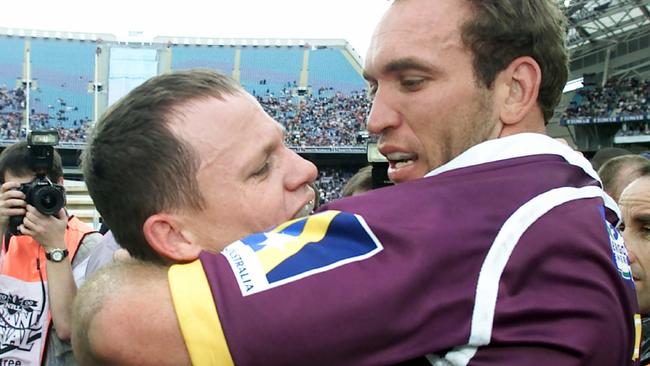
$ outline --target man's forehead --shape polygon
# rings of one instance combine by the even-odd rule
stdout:
[[[385,66],[397,59],[422,60],[432,58],[437,59],[444,56],[444,50],[453,48],[460,49],[465,49],[459,30],[460,25],[469,13],[469,9],[460,9],[456,6],[446,10],[445,9],[459,0],[443,0],[440,4],[436,2],[412,0],[398,2],[391,7],[379,23],[373,34],[366,59],[365,70],[367,75],[391,70],[384,70]]]
[[[650,205],[650,177],[646,176],[639,178],[635,180],[626,187],[621,194],[619,202],[621,206],[641,205],[645,204]]]

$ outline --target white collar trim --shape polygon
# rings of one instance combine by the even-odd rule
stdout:
[[[560,156],[570,164],[579,167],[587,174],[602,184],[599,177],[587,159],[567,145],[545,135],[536,133],[523,133],[486,141],[472,147],[445,164],[429,172],[425,177],[431,177],[446,172],[462,168],[515,158],[546,154],[551,154]],[[614,200],[603,191],[603,199],[606,206],[614,211],[620,217],[620,211]]]

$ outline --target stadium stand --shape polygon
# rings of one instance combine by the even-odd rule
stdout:
[[[585,88],[578,91],[570,105],[565,112],[564,118],[587,117],[612,117],[626,115],[633,115],[647,113],[650,111],[650,81],[636,78],[631,78],[623,80],[609,80],[604,87]]]
[[[99,228],[100,215],[96,210],[93,202],[89,194],[86,186],[84,182],[69,180],[65,180],[64,185],[66,193],[66,208],[70,215],[74,215],[82,221],[96,228]]]
[[[326,90],[331,87],[333,90],[348,94],[365,86],[365,82],[358,71],[352,67],[350,62],[339,48],[318,47],[310,51],[309,64],[309,84],[313,90],[317,90],[321,89]]]
[[[201,67],[215,70],[237,77],[244,88],[257,97],[264,109],[287,128],[286,143],[302,152],[327,148],[328,153],[337,153],[340,148],[358,147],[365,148],[365,121],[370,104],[365,92],[366,84],[360,75],[358,63],[344,46],[270,41],[233,44],[195,44],[191,41],[185,42],[161,41],[152,46],[162,52],[168,52],[169,71]],[[66,149],[81,149],[88,136],[95,108],[92,87],[95,80],[95,67],[99,67],[99,83],[108,70],[95,65],[96,55],[107,58],[112,46],[124,47],[116,42],[81,39],[70,39],[52,33],[42,36],[24,36],[0,35],[0,138],[5,146],[25,136],[24,115],[27,107],[26,94],[21,85],[26,57],[29,51],[32,85],[29,95],[30,129],[54,128],[59,131],[60,141]],[[322,174],[320,186],[322,201],[328,201],[338,197],[345,181],[359,167],[355,166],[343,174],[329,170]],[[71,195],[71,204],[78,206],[76,214],[87,221],[94,220],[96,214],[81,191]],[[106,89],[101,90],[100,98],[106,98]],[[101,114],[105,104],[99,104]],[[75,193],[77,187],[70,187]]]
[[[21,76],[24,43],[21,39],[0,36],[0,140],[14,140],[21,137],[20,129],[23,118],[23,113],[25,106],[25,94],[21,88],[16,88],[17,81]]]
[[[37,82],[37,87],[30,95],[30,106],[33,112],[31,118],[34,128],[55,128],[72,129],[61,136],[62,141],[76,141],[85,137],[83,130],[84,126],[92,120],[93,110],[93,99],[92,94],[88,92],[88,84],[93,82],[94,62],[96,46],[94,42],[86,42],[71,40],[41,39],[31,39],[32,76]]]
[[[614,123],[617,127],[614,137],[614,143],[642,143],[650,141],[650,81],[633,77],[621,80],[611,79],[607,81],[603,87],[589,87],[578,90],[563,116],[563,121],[570,124],[591,123]]]
[[[206,68],[216,70],[228,75],[232,74],[234,63],[235,48],[233,47],[176,45],[171,47],[172,51],[172,70],[179,70],[195,68]]]
[[[302,67],[304,51],[302,47],[244,47],[241,51],[241,65],[240,63],[241,77],[240,82],[243,87],[253,95],[272,94],[276,95],[283,89],[289,87],[297,87],[297,82]]]
[[[370,104],[365,90],[353,91],[347,95],[337,91],[332,96],[321,91],[331,91],[331,89],[323,89],[314,94],[301,97],[293,96],[286,87],[277,97],[269,94],[257,98],[268,113],[286,127],[286,143],[290,146],[340,146],[365,145],[365,141],[361,137],[361,133],[367,129],[365,123]]]

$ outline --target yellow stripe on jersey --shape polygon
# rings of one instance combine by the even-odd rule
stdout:
[[[200,260],[197,260],[188,264],[173,265],[169,270],[168,275],[171,293],[175,309],[183,337],[193,365],[219,365],[230,366],[234,364],[226,342],[224,333],[219,320],[214,300]]]
[[[635,332],[635,336],[634,351],[632,360],[635,361],[639,359],[640,353],[640,348],[642,333],[642,323],[640,314],[635,314],[634,317]]]
[[[268,245],[256,252],[261,264],[264,273],[269,273],[271,270],[291,256],[300,251],[303,247],[309,243],[318,242],[322,240],[327,232],[330,224],[334,218],[340,211],[331,210],[315,215],[307,217],[305,225],[300,235],[280,243]],[[274,231],[280,231],[276,228]],[[285,228],[289,225],[284,225]]]

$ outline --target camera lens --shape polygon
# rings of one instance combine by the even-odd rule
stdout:
[[[33,206],[43,214],[54,215],[65,205],[65,199],[62,191],[52,186],[42,186],[35,189],[33,193],[32,200]]]

